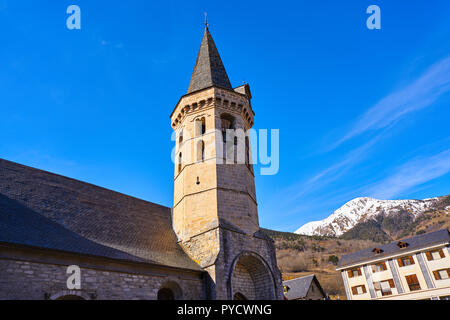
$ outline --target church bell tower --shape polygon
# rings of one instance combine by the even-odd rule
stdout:
[[[251,163],[251,149],[248,131],[253,126],[255,113],[252,108],[250,87],[246,84],[233,89],[209,30],[206,26],[187,94],[181,97],[171,116],[172,127],[176,134],[173,217],[173,226],[183,250],[210,275],[207,287],[208,296],[213,299],[282,299],[281,275],[277,267],[274,244],[272,240],[260,230],[258,216],[253,167]]]

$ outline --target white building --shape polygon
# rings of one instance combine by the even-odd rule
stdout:
[[[371,299],[384,300],[439,300],[450,300],[450,233],[445,229],[394,242],[375,248],[368,249],[342,256],[337,269],[341,272],[348,300],[367,300]]]

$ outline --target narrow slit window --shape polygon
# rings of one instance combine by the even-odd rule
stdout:
[[[178,173],[180,173],[182,169],[182,153],[179,153],[178,162]]]

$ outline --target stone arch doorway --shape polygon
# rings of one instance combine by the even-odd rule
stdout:
[[[91,300],[91,298],[84,292],[73,290],[66,290],[59,292],[49,297],[50,300]]]
[[[234,294],[234,300],[248,300],[244,295],[239,292],[238,292]]]
[[[56,299],[57,300],[85,300],[84,298],[76,295],[65,295],[67,296],[62,296]]]
[[[175,300],[175,298],[174,294],[172,290],[167,288],[161,288],[158,292],[157,296],[157,300]]]
[[[157,300],[180,300],[184,297],[182,297],[182,292],[181,288],[176,282],[172,281],[168,281],[161,286],[157,294]]]
[[[276,298],[275,293],[275,283],[273,275],[268,265],[262,257],[252,252],[244,252],[236,258],[232,265],[229,284],[230,298],[237,300],[271,300]]]

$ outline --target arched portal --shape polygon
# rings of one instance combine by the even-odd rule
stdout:
[[[180,287],[176,282],[172,281],[168,281],[161,286],[157,294],[157,299],[160,300],[180,300],[183,298],[182,295],[182,291]]]
[[[272,273],[269,267],[262,257],[252,252],[244,252],[237,257],[233,263],[230,278],[230,297],[237,300],[242,300],[242,298],[250,300],[270,300],[275,299],[275,285]]]
[[[62,296],[56,299],[57,300],[85,300],[84,298],[76,295],[65,295],[67,296]]]
[[[159,300],[175,300],[174,294],[172,290],[168,288],[162,288],[158,291],[157,298]]]
[[[81,291],[75,290],[65,290],[54,294],[49,297],[50,300],[89,300],[93,299],[91,294],[91,296],[90,296],[86,293]]]
[[[234,294],[234,300],[248,300],[244,295],[239,292],[238,292]]]

